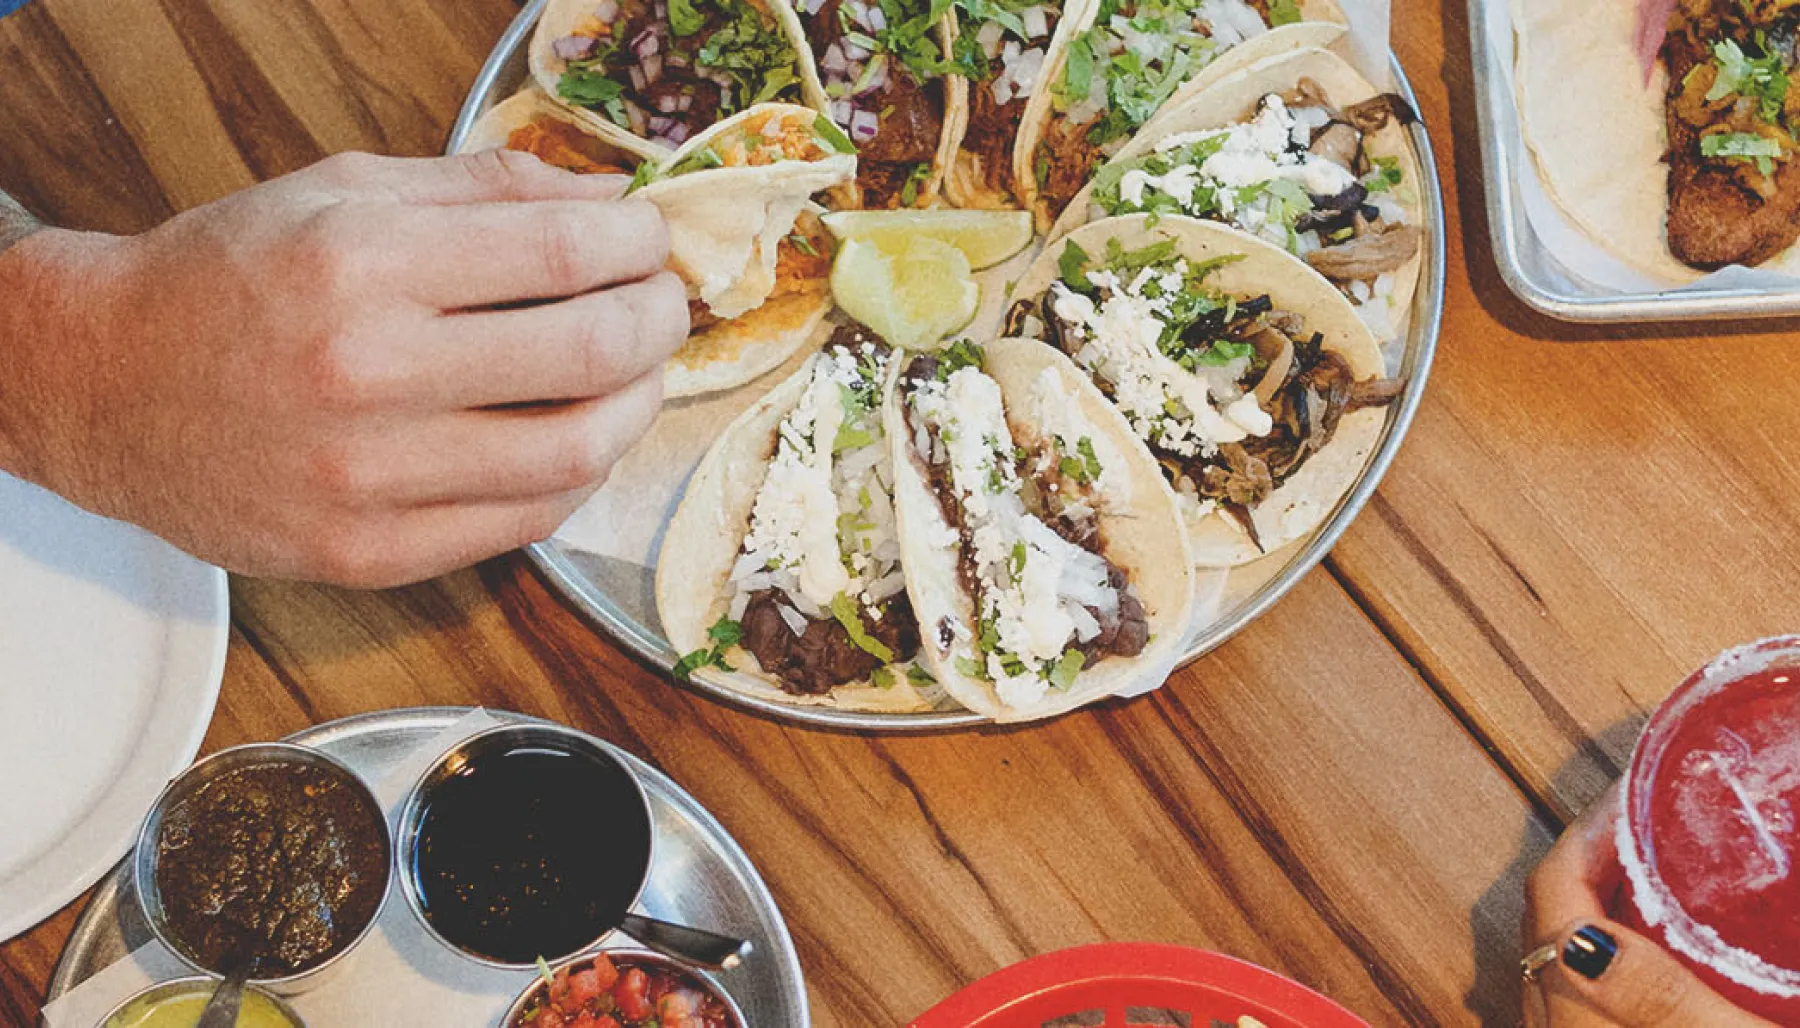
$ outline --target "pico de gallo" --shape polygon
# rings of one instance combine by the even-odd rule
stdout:
[[[655,964],[613,959],[604,952],[590,959],[584,958],[551,972],[547,965],[540,964],[544,976],[531,1001],[507,1028],[743,1028],[723,1001],[696,977]]]

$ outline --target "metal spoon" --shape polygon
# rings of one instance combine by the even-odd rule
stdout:
[[[634,939],[650,949],[684,963],[715,970],[730,970],[738,966],[752,951],[754,945],[750,941],[704,930],[675,924],[628,912],[618,926]],[[203,1022],[198,1028],[213,1028]]]
[[[196,1028],[235,1028],[241,1006],[243,990],[250,975],[257,962],[254,957],[246,957],[238,960],[229,974],[215,991],[197,1023]]]

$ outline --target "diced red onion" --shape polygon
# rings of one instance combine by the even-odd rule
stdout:
[[[638,92],[644,91],[647,85],[647,78],[641,66],[634,66],[629,69],[629,76],[634,90]]]
[[[1034,6],[1023,11],[1020,15],[1027,39],[1035,39],[1049,34],[1048,17],[1045,8],[1041,6]]]
[[[655,84],[660,78],[663,71],[663,60],[660,54],[653,54],[643,59],[642,65],[647,84]]]
[[[593,10],[595,18],[605,24],[610,24],[618,15],[620,10],[618,0],[599,0]]]
[[[668,141],[676,146],[686,141],[690,134],[690,129],[685,123],[675,122],[670,128],[667,134]]]
[[[871,55],[869,50],[847,39],[840,40],[846,59],[853,61],[864,61]]]
[[[633,53],[640,58],[647,58],[659,52],[660,48],[660,41],[654,31],[650,28],[645,28],[634,37],[630,44]]]
[[[833,101],[830,105],[830,114],[833,121],[841,126],[849,126],[856,108],[847,100],[840,99]]]
[[[827,0],[802,0],[801,6],[804,13],[810,16],[817,14],[824,5]]]
[[[664,63],[667,68],[678,69],[686,69],[689,65],[689,60],[687,56],[678,50],[670,50],[664,56]]]
[[[653,105],[657,111],[663,114],[675,113],[678,109],[679,95],[670,93],[664,93],[653,98]]]
[[[586,57],[594,50],[597,40],[591,37],[573,35],[556,39],[552,45],[553,54],[558,58],[565,61],[579,60]]]
[[[691,109],[694,98],[692,94],[684,92],[677,97],[676,111],[684,113]]]
[[[867,10],[866,21],[868,28],[875,33],[883,31],[888,28],[885,13],[877,4],[870,4]]]
[[[625,105],[627,120],[633,133],[641,136],[646,132],[647,119],[646,114],[639,106],[626,100]]]
[[[879,132],[879,117],[873,112],[859,110],[854,112],[850,120],[849,132],[853,141],[861,143],[873,140]]]
[[[840,74],[844,73],[847,67],[847,62],[838,42],[834,41],[826,50],[820,61],[821,68],[826,72]]]
[[[666,2],[663,0],[657,0],[653,7],[656,21],[666,23],[668,19],[668,11]]]
[[[668,130],[675,122],[668,117],[658,115],[648,118],[648,127],[650,132],[660,136],[666,134]]]

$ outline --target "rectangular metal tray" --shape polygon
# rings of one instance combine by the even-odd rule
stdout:
[[[1525,303],[1546,315],[1572,322],[1608,323],[1780,317],[1800,314],[1800,288],[1690,288],[1652,292],[1624,292],[1594,284],[1563,265],[1546,247],[1528,220],[1518,181],[1537,172],[1523,142],[1515,97],[1508,87],[1507,67],[1512,62],[1514,47],[1510,31],[1502,36],[1489,28],[1490,8],[1509,0],[1468,0],[1473,76],[1483,163],[1483,180],[1493,254],[1504,283]]]

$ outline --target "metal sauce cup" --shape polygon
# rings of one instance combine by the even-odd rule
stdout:
[[[726,1007],[731,1028],[745,1028],[747,1022],[739,1005],[717,982],[713,976],[681,962],[648,950],[633,948],[605,948],[582,954],[553,965],[553,974],[567,967],[589,963],[601,952],[617,963],[654,967],[685,980],[699,990],[716,998]],[[515,1028],[518,1020],[535,999],[548,987],[541,975],[524,989],[498,1023],[497,1028]]]
[[[120,1003],[97,1022],[95,1028],[106,1028],[112,1020],[140,1001],[155,1001],[173,998],[191,993],[209,998],[220,984],[216,977],[185,977],[152,985],[129,997]],[[285,1001],[272,993],[247,987],[244,992],[246,1004],[252,994],[268,1000],[293,1028],[305,1028],[305,1022]]]
[[[642,871],[634,881],[619,884],[619,893],[630,897],[624,908],[632,911],[641,899],[653,863],[655,830],[649,800],[635,774],[595,739],[575,730],[547,723],[505,725],[487,729],[460,742],[437,759],[412,787],[401,809],[396,836],[399,882],[407,903],[429,935],[449,949],[485,966],[510,970],[536,968],[535,961],[507,962],[470,950],[445,937],[429,917],[418,869],[418,848],[426,814],[440,786],[485,755],[534,750],[582,757],[616,769],[621,794],[610,798],[627,808],[637,808],[647,826],[641,861]],[[617,924],[602,927],[596,937],[567,953],[541,955],[552,963],[593,949],[618,931]]]
[[[342,781],[373,812],[383,849],[381,868],[381,897],[367,922],[353,937],[315,965],[297,973],[279,977],[249,979],[251,984],[276,995],[294,996],[318,985],[368,936],[385,908],[392,877],[393,843],[383,807],[361,778],[346,766],[315,749],[287,743],[255,743],[223,750],[194,764],[166,787],[142,824],[133,859],[133,885],[153,936],[187,966],[206,975],[220,976],[224,970],[202,966],[186,954],[172,938],[156,880],[159,836],[166,813],[202,786],[240,768],[269,764],[289,764],[320,770]]]

